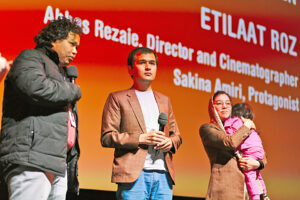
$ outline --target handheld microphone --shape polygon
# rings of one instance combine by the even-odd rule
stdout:
[[[67,76],[73,84],[75,83],[75,79],[78,77],[78,73],[77,68],[76,66],[70,66],[66,68],[66,72]]]
[[[164,128],[168,121],[168,114],[163,112],[161,114],[160,112],[158,119],[159,127],[159,131],[162,131],[163,133],[164,129]],[[156,150],[155,153],[156,157],[160,152],[160,150]]]

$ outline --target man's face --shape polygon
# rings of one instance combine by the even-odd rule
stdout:
[[[133,65],[133,69],[132,70],[129,66],[129,72],[135,82],[140,84],[152,82],[155,78],[156,77],[157,65],[155,57],[153,53],[149,53],[145,54],[137,53],[136,56],[136,58]]]
[[[57,52],[59,59],[59,64],[61,67],[66,66],[74,59],[77,53],[77,50],[79,46],[80,41],[80,37],[78,34],[71,32],[70,32],[67,37],[66,39],[58,40],[57,40],[54,42],[52,42],[52,49]]]

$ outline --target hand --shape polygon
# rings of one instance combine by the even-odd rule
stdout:
[[[248,157],[244,157],[240,159],[239,160],[239,164],[240,168],[244,171],[248,171],[255,170],[260,166],[260,163],[256,160],[252,158]]]
[[[139,143],[141,144],[152,145],[156,145],[162,142],[166,137],[165,138],[165,133],[160,131],[156,131],[154,130],[147,133],[143,134],[140,135],[139,139]]]
[[[0,80],[1,82],[4,77],[5,73],[9,70],[10,66],[12,63],[12,61],[8,61],[3,57],[1,56],[1,52],[0,55]]]
[[[166,152],[170,151],[173,146],[172,140],[168,137],[165,137],[165,139],[154,147],[154,150],[160,150],[162,152]]]
[[[10,67],[10,66],[12,63],[12,61],[7,61],[6,58],[2,57],[0,52],[0,72],[1,74],[6,72]]]
[[[244,123],[244,125],[250,129],[256,129],[256,127],[253,121],[249,119],[247,119],[243,117],[241,117],[241,118]]]

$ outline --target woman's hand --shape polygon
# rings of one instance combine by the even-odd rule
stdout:
[[[252,158],[248,157],[244,157],[239,159],[239,164],[240,168],[244,171],[248,171],[255,170],[258,168],[259,168],[260,164],[258,161]]]
[[[256,127],[253,121],[249,119],[247,119],[243,117],[241,117],[241,118],[244,123],[244,125],[250,129],[256,129]]]

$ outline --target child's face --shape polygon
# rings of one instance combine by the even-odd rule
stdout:
[[[224,121],[228,118],[229,118],[231,114],[232,106],[231,102],[229,98],[226,94],[221,94],[217,96],[216,96],[213,103],[214,107],[218,114],[221,120]]]

